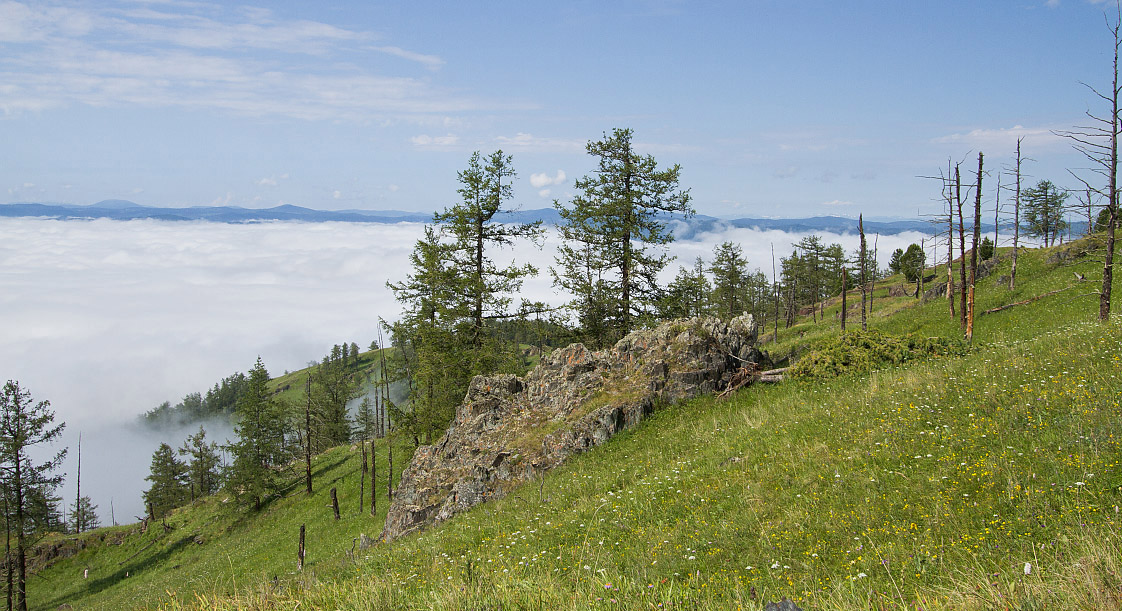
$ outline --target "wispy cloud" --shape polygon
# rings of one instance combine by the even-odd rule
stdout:
[[[445,61],[438,56],[418,53],[405,50],[395,46],[376,46],[370,48],[373,50],[418,63],[431,70],[435,70],[444,65]]]
[[[579,140],[558,138],[540,137],[527,133],[520,132],[513,136],[497,136],[494,141],[504,150],[533,151],[562,151],[569,152],[584,150],[587,141]]]
[[[414,136],[410,138],[412,144],[418,147],[426,147],[447,149],[456,146],[459,142],[459,136],[451,134],[443,136],[433,136],[425,134]]]
[[[965,132],[946,135],[934,138],[932,142],[938,144],[952,144],[977,150],[997,150],[1010,151],[1014,149],[1018,138],[1024,138],[1026,144],[1030,144],[1034,147],[1039,148],[1066,144],[1065,140],[1054,133],[1052,128],[1042,127],[1029,128],[1019,125],[1009,128],[980,128]]]
[[[466,111],[518,108],[524,105],[468,97],[432,83],[427,75],[445,63],[440,57],[390,45],[373,44],[380,36],[316,21],[276,18],[269,10],[227,10],[219,5],[174,4],[125,8],[51,7],[0,0],[0,114],[13,114],[79,104],[99,107],[130,106],[202,109],[251,115],[279,115],[303,119],[364,121],[388,117],[429,121]],[[392,76],[377,73],[378,57],[387,55],[408,60],[424,70],[416,75]]]

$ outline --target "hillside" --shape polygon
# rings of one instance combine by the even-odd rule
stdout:
[[[726,400],[700,398],[657,412],[644,424],[511,491],[504,499],[480,505],[436,527],[361,551],[355,539],[380,532],[385,515],[384,444],[379,444],[379,513],[373,518],[358,514],[358,448],[339,447],[318,458],[313,497],[295,487],[259,515],[231,511],[222,493],[175,512],[164,524],[103,529],[82,536],[88,546],[37,574],[29,592],[33,607],[204,609],[436,608],[441,609],[666,608],[760,608],[787,595],[805,609],[1122,609],[1122,551],[1118,539],[1122,490],[1119,406],[1122,401],[1122,325],[1094,323],[1094,286],[1076,281],[1074,272],[1093,279],[1100,270],[1075,245],[1022,253],[1016,291],[1006,289],[1007,259],[978,284],[980,312],[1065,289],[1051,296],[978,317],[974,348],[965,356],[935,358],[870,372],[747,387]],[[961,333],[941,297],[923,301],[901,294],[899,278],[880,284],[870,326],[888,333],[953,338]],[[803,321],[764,347],[775,356],[800,355],[838,334],[835,303],[826,306],[826,324]],[[308,525],[308,561],[303,575],[294,570],[299,524]],[[334,522],[327,499],[332,485],[338,487],[344,517]],[[400,444],[393,459],[399,473],[411,448]]]

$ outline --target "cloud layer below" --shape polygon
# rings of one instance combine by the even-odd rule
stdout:
[[[68,427],[66,444],[74,449],[78,431],[83,431],[83,480],[106,520],[112,496],[118,520],[140,514],[140,495],[152,451],[160,440],[122,426],[165,400],[175,403],[187,393],[203,391],[225,376],[249,369],[259,354],[273,375],[300,368],[328,352],[333,344],[353,341],[364,347],[377,337],[379,317],[395,320],[399,308],[385,282],[401,280],[408,271],[408,256],[423,227],[417,224],[273,223],[243,225],[149,221],[69,221],[10,219],[0,223],[0,305],[5,314],[0,324],[0,378],[18,380],[39,399],[48,399]],[[708,261],[715,245],[728,239],[741,244],[751,265],[770,275],[770,247],[774,244],[777,258],[789,253],[800,235],[733,228],[671,245],[678,261],[663,273],[666,281],[699,256]],[[557,239],[551,235],[542,251],[527,245],[497,253],[496,259],[530,261],[543,273],[525,284],[522,297],[559,304],[567,299],[552,289],[547,272]],[[879,238],[882,263],[892,249],[919,240],[918,234]],[[822,236],[827,243],[840,242],[849,252],[856,248],[857,236]],[[72,490],[64,489],[64,499],[72,502]],[[169,442],[181,444],[183,432]]]

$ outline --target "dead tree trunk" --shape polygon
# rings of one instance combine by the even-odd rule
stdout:
[[[973,335],[975,304],[975,287],[978,263],[978,250],[980,238],[981,210],[981,200],[983,173],[983,153],[979,152],[978,159],[978,166],[975,189],[974,222],[970,260],[970,270],[966,337],[968,341],[972,341]]]
[[[391,502],[393,498],[393,470],[392,447],[392,442],[387,439],[387,460],[388,464],[387,479],[387,497]]]
[[[299,542],[297,564],[298,572],[303,570],[305,555],[305,524],[301,524],[299,534]]]
[[[1010,278],[1009,289],[1014,291],[1016,277],[1019,247],[1020,213],[1021,195],[1022,165],[1021,143],[1023,137],[1017,139],[1016,154],[1014,214],[1014,231],[1012,264]]]
[[[868,300],[867,289],[867,245],[863,225],[863,214],[859,214],[859,222],[858,226],[860,239],[860,265],[859,269],[860,277],[862,300],[861,325],[862,331],[867,331],[867,304]]]
[[[842,283],[841,306],[841,331],[845,331],[847,311],[848,273],[847,269],[843,265],[842,272]]]
[[[305,466],[306,494],[310,495],[313,493],[312,464],[312,404],[311,381],[311,373],[309,373],[305,384],[306,403],[305,408],[304,450]]]
[[[371,493],[370,498],[370,512],[373,517],[376,513],[376,448],[374,440],[372,440],[370,446],[371,465],[370,480]]]
[[[963,208],[963,202],[961,190],[961,178],[959,164],[955,165],[955,178],[956,200],[959,228],[959,237],[961,258],[960,267],[960,280],[961,284],[960,297],[960,326],[965,332],[967,321],[967,295],[966,291],[967,283],[965,233],[962,206]]]
[[[364,511],[365,491],[365,483],[368,470],[368,466],[366,450],[366,443],[365,439],[361,439],[360,444],[362,464],[361,467],[360,483],[359,506],[359,512],[360,514]]]
[[[337,495],[337,491],[335,487],[332,487],[330,491],[333,512],[335,521],[340,519],[340,513]]]

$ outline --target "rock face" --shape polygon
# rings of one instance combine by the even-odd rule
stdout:
[[[383,538],[388,541],[445,519],[489,499],[503,497],[512,487],[564,462],[569,456],[605,442],[618,432],[635,425],[659,406],[723,390],[741,367],[756,371],[763,356],[756,346],[757,328],[750,314],[725,323],[709,317],[663,323],[657,327],[633,332],[605,351],[592,351],[577,343],[546,355],[538,366],[523,379],[512,375],[478,376],[473,379],[449,429],[437,444],[418,448],[402,476],[386,519]]]

